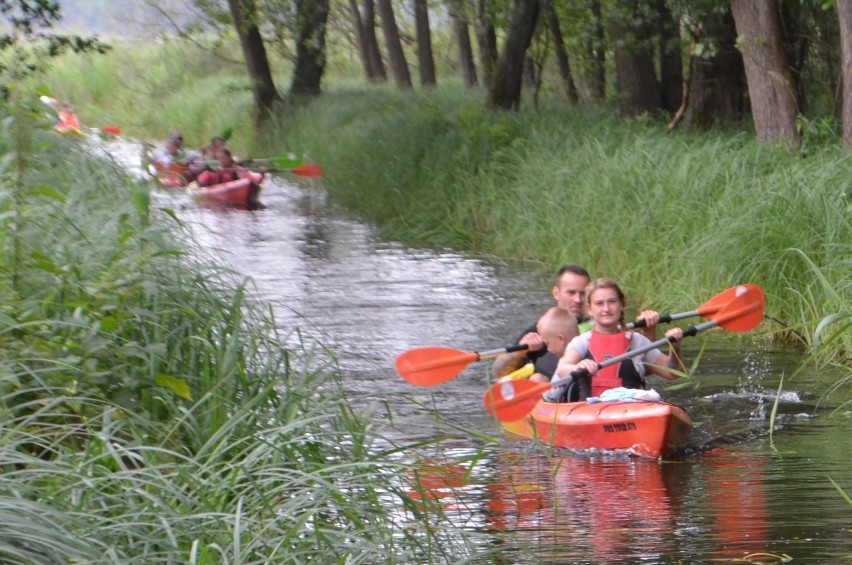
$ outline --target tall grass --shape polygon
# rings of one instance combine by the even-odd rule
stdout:
[[[836,147],[811,148],[809,156],[792,157],[781,149],[759,146],[747,132],[669,133],[651,120],[622,121],[607,113],[552,106],[499,115],[484,112],[480,93],[439,89],[433,92],[344,91],[326,94],[292,116],[281,116],[278,131],[270,135],[271,144],[310,147],[314,158],[326,165],[326,186],[333,197],[380,224],[388,236],[438,246],[449,245],[521,260],[549,271],[566,261],[584,263],[596,274],[612,276],[626,285],[634,305],[652,304],[661,309],[690,309],[721,289],[743,281],[757,283],[766,290],[768,320],[762,332],[810,343],[823,317],[848,311],[852,292],[852,207],[847,176],[849,157]],[[832,341],[831,350],[845,357],[852,342],[847,332]]]
[[[15,188],[13,169],[0,169],[0,291],[4,297],[0,335],[0,509],[8,526],[0,537],[0,561],[19,563],[281,563],[328,562],[383,563],[444,562],[476,554],[473,535],[458,533],[438,509],[423,513],[409,494],[416,486],[405,476],[419,457],[418,447],[389,441],[370,427],[367,408],[354,411],[333,370],[333,360],[317,343],[284,349],[269,308],[253,300],[250,282],[187,250],[192,242],[172,211],[153,204],[148,187],[132,183],[118,164],[95,158],[81,145],[62,141],[52,131],[38,131],[23,183],[26,195],[18,224],[12,224]],[[0,164],[17,161],[12,135],[0,138]],[[18,237],[20,252],[12,253],[12,239]],[[13,271],[21,284],[11,285]]]

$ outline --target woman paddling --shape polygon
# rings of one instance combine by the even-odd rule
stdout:
[[[599,369],[598,365],[607,359],[619,356],[632,349],[637,349],[652,343],[644,335],[624,329],[624,294],[613,280],[605,278],[597,278],[586,287],[585,297],[589,316],[594,322],[593,328],[573,339],[568,346],[557,367],[557,374],[564,376],[578,370],[587,372],[588,376],[581,377],[578,382],[580,401],[592,396],[600,396],[604,391],[619,387],[631,389],[645,389],[645,375],[650,372],[667,380],[674,380],[679,376],[672,371],[683,371],[680,351],[680,341],[683,336],[682,328],[672,328],[665,333],[670,340],[670,350],[667,355],[655,348],[631,359]],[[648,325],[656,325],[659,321],[659,313],[645,309],[638,318],[644,319]],[[559,401],[567,390],[568,386],[552,389],[544,396],[547,401]]]

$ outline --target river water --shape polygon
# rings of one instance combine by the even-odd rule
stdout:
[[[519,330],[551,305],[549,280],[502,263],[457,253],[415,249],[379,239],[371,227],[328,205],[320,186],[294,186],[277,176],[265,182],[261,198],[267,209],[255,211],[201,209],[181,197],[157,195],[163,205],[173,207],[194,229],[198,242],[225,264],[254,280],[258,297],[272,305],[282,334],[315,365],[335,364],[356,403],[375,414],[376,426],[390,441],[411,442],[447,434],[439,447],[424,448],[420,479],[424,504],[439,505],[458,527],[476,534],[488,556],[477,562],[516,563],[708,563],[733,562],[852,563],[852,507],[838,489],[852,496],[850,418],[833,416],[831,403],[820,396],[839,375],[808,370],[793,377],[801,355],[777,350],[749,335],[733,336],[717,328],[683,343],[688,358],[702,357],[697,372],[685,388],[662,391],[666,399],[685,407],[695,422],[688,451],[673,461],[656,461],[619,454],[574,453],[503,436],[498,425],[484,410],[481,397],[488,382],[488,362],[473,363],[454,380],[431,388],[414,388],[396,374],[393,362],[399,353],[418,346],[441,345],[467,351],[481,351],[509,345]],[[770,415],[780,383],[775,432],[768,433]]]

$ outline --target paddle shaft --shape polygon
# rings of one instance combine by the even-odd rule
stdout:
[[[661,315],[658,323],[667,323],[678,320],[698,316],[700,315],[699,311],[695,310],[687,312]],[[634,329],[648,326],[645,319],[641,319],[627,324],[627,329]]]
[[[417,366],[417,371],[421,372],[459,363],[468,363],[498,356],[499,355],[527,349],[529,345],[523,344],[519,344],[514,346],[480,352],[475,352],[471,353],[461,352],[455,357],[443,357],[427,363],[422,363]]]

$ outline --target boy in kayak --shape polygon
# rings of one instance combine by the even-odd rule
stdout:
[[[496,379],[507,375],[528,363],[534,363],[536,373],[548,379],[553,375],[560,357],[548,352],[543,340],[536,329],[537,322],[525,327],[515,343],[525,343],[529,345],[529,350],[504,354],[497,357],[492,364],[491,370]],[[582,327],[586,319],[584,308],[585,287],[590,282],[590,276],[587,270],[579,265],[565,265],[558,270],[556,277],[556,283],[552,290],[553,297],[557,306],[570,312],[581,326],[580,332],[586,330]]]
[[[558,306],[554,306],[547,310],[537,322],[535,332],[531,332],[522,338],[521,343],[535,344],[545,347],[548,354],[555,356],[557,359],[562,357],[568,344],[579,334],[578,324],[573,313],[566,309]],[[545,383],[550,382],[551,375],[546,375],[536,372],[530,377],[530,381]],[[530,341],[522,341],[526,338]]]

